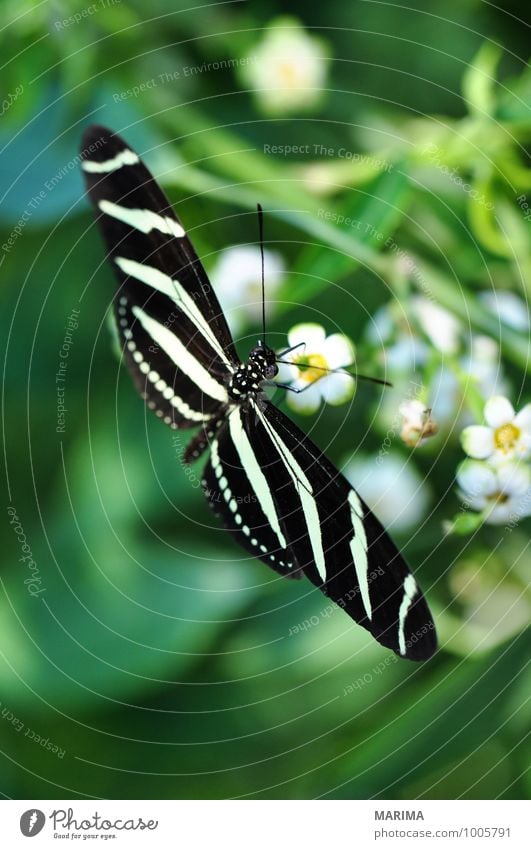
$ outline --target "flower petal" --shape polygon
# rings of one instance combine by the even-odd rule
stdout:
[[[494,442],[493,431],[488,427],[476,425],[471,425],[463,430],[461,434],[461,443],[464,451],[471,457],[475,459],[487,459],[494,451],[495,447]]]
[[[405,401],[400,404],[398,409],[400,414],[402,415],[409,426],[421,430],[425,422],[427,413],[428,413],[426,406],[420,401],[415,399],[411,399]]]
[[[456,476],[460,487],[467,498],[480,498],[489,496],[496,492],[498,488],[498,482],[496,474],[486,463],[472,460],[464,460],[458,467]]]
[[[347,402],[354,395],[355,382],[351,376],[343,374],[332,374],[321,380],[317,385],[325,402],[334,405],[339,405]]]
[[[515,511],[514,505],[512,505],[510,500],[503,502],[494,502],[488,511],[485,517],[485,522],[489,524],[501,525],[509,522]]]
[[[317,352],[321,353],[325,340],[325,332],[323,327],[316,323],[301,323],[292,327],[288,334],[289,348],[300,344],[301,348],[296,352],[292,352],[295,355],[307,354]],[[306,344],[304,349],[302,343]]]
[[[314,412],[319,408],[321,401],[321,394],[318,386],[318,382],[311,384],[305,391],[299,393],[287,392],[287,404],[293,409],[304,414],[310,414]]]
[[[299,370],[295,365],[284,362],[278,362],[278,374],[276,378],[276,382],[284,384],[290,384],[299,377]]]
[[[342,334],[337,333],[326,337],[322,350],[324,356],[330,368],[333,369],[350,366],[353,362],[354,358],[354,347],[350,340]]]
[[[513,497],[518,497],[527,492],[531,482],[530,473],[528,468],[525,464],[509,463],[505,463],[497,468],[497,472],[500,489],[504,494]]]
[[[531,403],[528,403],[518,412],[514,418],[514,424],[522,431],[526,433],[531,434]]]
[[[484,413],[487,424],[492,428],[496,428],[513,421],[515,414],[514,408],[509,400],[503,396],[499,395],[490,398],[486,403]]]

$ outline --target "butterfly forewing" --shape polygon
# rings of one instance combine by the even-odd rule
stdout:
[[[84,134],[82,166],[89,194],[97,213],[97,219],[120,285],[115,304],[115,318],[126,360],[137,386],[152,408],[172,426],[189,427],[210,419],[220,405],[227,403],[226,380],[239,360],[225,319],[202,266],[181,224],[164,194],[138,156],[118,136],[99,126],[93,126]]]

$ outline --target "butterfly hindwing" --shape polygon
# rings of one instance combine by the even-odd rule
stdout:
[[[385,646],[410,659],[424,659],[434,654],[436,638],[432,618],[421,591],[404,559],[384,529],[344,477],[308,438],[280,411],[268,402],[260,401],[253,404],[258,426],[252,427],[255,454],[264,471],[274,498],[280,523],[293,559],[310,580]]]
[[[297,575],[296,565],[286,547],[286,541],[277,514],[274,500],[265,475],[257,460],[253,446],[253,435],[248,434],[245,427],[246,413],[242,407],[236,406],[231,411],[226,420],[216,433],[210,444],[210,457],[204,470],[203,485],[205,495],[212,509],[239,544],[251,555],[260,559],[282,575]]]

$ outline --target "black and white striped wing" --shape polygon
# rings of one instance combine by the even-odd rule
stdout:
[[[82,145],[82,166],[88,191],[98,217],[98,222],[120,285],[115,301],[115,317],[126,361],[139,391],[159,416],[174,427],[190,427],[211,420],[228,401],[226,382],[239,360],[224,316],[203,268],[182,226],[165,195],[136,153],[117,135],[101,126],[93,125],[84,134]]]
[[[302,570],[308,578],[378,640],[401,656],[413,660],[422,660],[431,656],[437,647],[434,623],[421,591],[407,564],[383,528],[344,477],[306,436],[272,404],[260,401],[230,414],[230,424],[213,443],[213,453],[206,472],[207,484],[217,494],[217,511],[238,541],[249,551],[274,568],[280,558],[290,571]],[[235,494],[247,496],[239,516],[241,499],[232,500]]]
[[[280,574],[298,576],[279,518],[275,500],[265,473],[258,460],[254,447],[254,435],[248,428],[248,415],[243,407],[235,406],[211,442],[210,456],[205,468],[202,482],[205,495],[215,515],[219,517],[234,538],[249,554],[262,560]]]

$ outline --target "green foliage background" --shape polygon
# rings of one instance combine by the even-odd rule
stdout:
[[[106,318],[114,284],[83,193],[76,156],[83,127],[95,120],[121,131],[160,176],[208,268],[225,246],[255,241],[257,199],[267,208],[267,240],[287,258],[288,270],[271,330],[282,340],[291,324],[323,315],[358,342],[361,360],[367,316],[397,295],[396,260],[369,226],[414,252],[438,301],[476,331],[496,338],[519,405],[524,402],[528,341],[521,332],[500,325],[475,297],[484,288],[531,292],[530,228],[515,198],[530,191],[531,89],[525,4],[507,3],[505,11],[478,0],[408,4],[331,0],[315,7],[293,0],[288,11],[327,43],[330,58],[327,90],[316,109],[283,117],[265,116],[233,68],[184,76],[183,68],[251,54],[271,19],[287,12],[284,3],[268,2],[205,5],[159,0],[110,3],[65,28],[56,23],[91,4],[7,0],[3,5],[1,97],[11,96],[0,127],[2,191],[0,243],[5,244],[22,216],[25,224],[0,265],[4,359],[5,504],[15,507],[46,592],[32,599],[9,513],[0,525],[2,544],[0,611],[0,790],[6,797],[254,798],[517,798],[528,794],[528,635],[519,627],[482,646],[448,578],[457,563],[481,565],[493,587],[492,632],[506,613],[506,591],[524,593],[529,525],[511,531],[485,526],[470,537],[444,537],[441,523],[458,509],[452,480],[462,453],[454,431],[414,458],[437,498],[419,532],[400,538],[437,616],[442,649],[422,667],[395,660],[339,613],[323,618],[324,598],[305,583],[282,581],[257,562],[245,560],[209,515],[194,478],[187,477],[178,459],[184,443],[147,413],[113,354]],[[338,464],[357,449],[377,453],[383,434],[372,424],[375,388],[361,386],[351,409],[326,407],[318,418],[300,423]],[[393,164],[392,169],[320,159],[329,185],[318,194],[303,167],[313,159],[265,155],[263,143],[343,146]],[[56,433],[56,373],[65,324],[73,308],[81,310],[68,360],[66,432]],[[496,214],[479,205],[427,162],[422,150],[436,143],[446,164],[494,202]],[[364,232],[346,230],[317,214],[322,207],[367,223]],[[179,78],[122,98],[135,85],[181,69]],[[289,629],[317,615],[319,624],[291,637]]]

